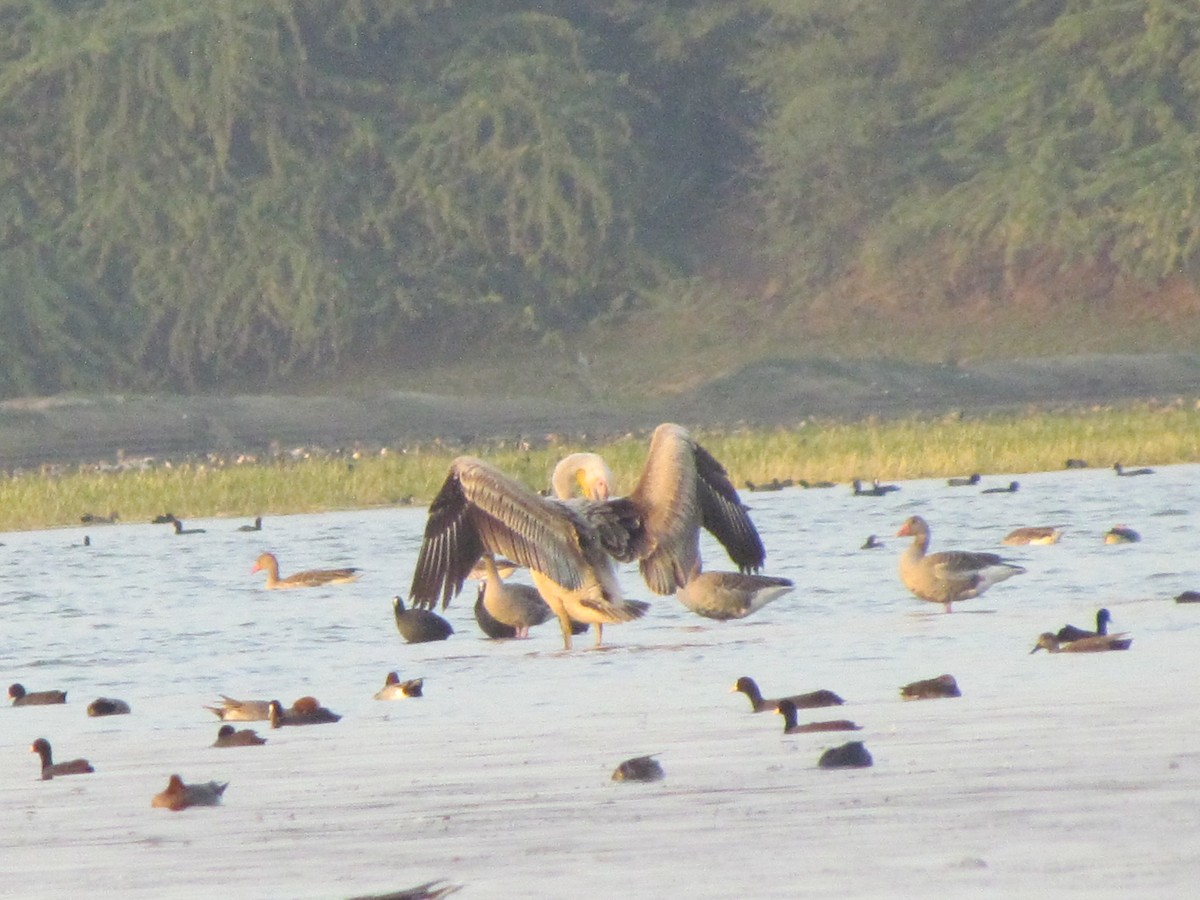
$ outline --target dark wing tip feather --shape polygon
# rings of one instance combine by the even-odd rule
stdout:
[[[747,508],[742,502],[724,467],[702,446],[694,444],[694,450],[702,524],[725,548],[730,557],[743,573],[757,572],[764,565],[766,552],[756,528],[750,518]]]

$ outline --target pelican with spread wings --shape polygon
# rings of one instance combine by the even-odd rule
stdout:
[[[625,497],[608,498],[611,477],[599,456],[577,453],[559,463],[553,481],[558,498],[545,498],[478,458],[458,457],[431,506],[411,588],[412,605],[423,608],[444,607],[459,593],[473,566],[484,554],[503,555],[530,569],[535,585],[559,619],[566,648],[571,648],[571,620],[597,624],[597,647],[602,642],[602,625],[641,618],[649,604],[623,598],[612,561],[637,561],[649,589],[665,596],[684,586],[699,560],[699,531],[702,526],[715,536],[742,572],[757,571],[766,555],[759,535],[723,467],[679,425],[667,423],[655,429],[641,477],[633,491]],[[562,499],[573,479],[585,492],[584,500]]]

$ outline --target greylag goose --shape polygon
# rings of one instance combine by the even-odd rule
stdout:
[[[265,744],[267,740],[261,737],[252,729],[246,729],[236,730],[233,725],[225,724],[220,727],[217,737],[212,746],[220,748],[247,746],[256,746]]]
[[[1135,530],[1124,525],[1114,525],[1109,531],[1105,533],[1104,539],[1106,544],[1119,544],[1140,542],[1141,538],[1140,534]]]
[[[823,769],[844,768],[865,768],[873,765],[873,760],[862,741],[852,741],[837,747],[831,748],[825,751],[818,760],[818,766]]]
[[[270,589],[285,589],[311,587],[332,584],[338,584],[354,582],[359,578],[359,569],[352,567],[334,569],[302,571],[283,578],[280,578],[278,560],[273,553],[263,552],[256,561],[250,572],[266,571],[265,588]]]
[[[654,432],[644,467],[636,487],[628,496],[610,499],[611,477],[596,454],[575,454],[559,463],[551,480],[557,495],[570,490],[573,482],[585,492],[585,500],[547,499],[481,460],[461,456],[453,462],[448,477],[432,503],[410,593],[416,607],[446,606],[483,553],[502,553],[530,569],[535,586],[559,619],[565,647],[571,648],[571,620],[597,624],[597,647],[602,643],[602,625],[640,619],[650,604],[623,598],[612,560],[638,561],[643,578],[654,593],[669,594],[685,584],[699,557],[699,528],[705,527],[722,543],[741,571],[758,570],[766,556],[760,538],[723,467],[679,425],[661,424]]]
[[[236,531],[247,533],[261,531],[262,529],[263,518],[258,515],[255,519],[253,524],[245,524],[238,527]]]
[[[961,551],[946,551],[929,554],[930,530],[925,520],[919,516],[911,516],[897,532],[897,536],[912,536],[913,542],[900,557],[899,570],[903,584],[919,599],[943,604],[946,612],[951,612],[951,603],[977,597],[994,584],[1027,571],[1022,567],[1011,563],[992,553]]]
[[[907,700],[960,697],[961,692],[954,677],[949,674],[944,674],[937,677],[916,681],[905,685],[900,688],[901,699]]]
[[[1108,632],[1108,625],[1111,620],[1110,611],[1106,608],[1100,608],[1096,614],[1096,627],[1094,631],[1081,628],[1069,624],[1062,627],[1055,635],[1060,644],[1097,636],[1106,636]]]
[[[518,638],[528,637],[530,628],[541,624],[554,617],[554,613],[535,587],[527,585],[505,583],[491,553],[484,553],[481,559],[484,569],[482,582],[484,608],[493,619],[514,629],[514,636]]]
[[[151,808],[164,808],[174,811],[179,811],[194,806],[217,806],[228,784],[214,781],[194,784],[185,784],[179,775],[171,775],[166,789],[152,797]]]
[[[38,754],[41,761],[41,780],[50,780],[54,777],[59,776],[93,773],[94,769],[86,759],[79,759],[58,763],[53,763],[51,745],[45,738],[39,738],[33,742],[29,752]]]
[[[423,696],[423,678],[412,679],[401,681],[397,672],[392,671],[386,676],[384,686],[373,697],[377,700],[398,700]]]
[[[952,477],[947,480],[948,486],[973,486],[978,484],[981,480],[981,475],[978,473],[974,473],[967,477]]]
[[[87,708],[87,715],[91,717],[99,717],[115,715],[129,714],[131,709],[128,703],[118,699],[101,697],[91,702]]]
[[[1002,540],[1002,544],[1012,546],[1033,544],[1038,545],[1047,545],[1057,543],[1061,537],[1063,532],[1062,527],[1050,526],[1023,526],[1010,531]]]
[[[987,488],[981,491],[982,494],[991,494],[1016,493],[1019,489],[1019,483],[1016,481],[1010,481],[1008,486]]]
[[[621,762],[612,774],[612,781],[627,781],[650,782],[662,780],[665,776],[662,766],[654,757],[649,755],[632,758]]]
[[[394,618],[397,629],[407,643],[421,643],[448,639],[455,631],[447,620],[430,610],[421,608],[407,609],[401,597],[397,595],[393,599]]]
[[[792,700],[785,698],[779,700],[775,712],[784,717],[784,734],[794,734],[820,732],[862,730],[860,726],[849,720],[827,720],[798,724],[797,717],[797,707]]]
[[[257,700],[242,701],[231,698],[221,694],[222,699],[221,706],[206,706],[205,708],[212,712],[224,721],[266,721],[269,717],[270,702]]]
[[[1040,649],[1044,649],[1052,653],[1067,652],[1096,652],[1126,650],[1131,646],[1132,640],[1124,633],[1086,637],[1068,642],[1061,642],[1054,633],[1046,632],[1039,636],[1038,640],[1030,654],[1035,653]]]
[[[1113,468],[1117,476],[1128,477],[1155,474],[1152,468],[1143,467],[1132,469],[1126,469],[1118,462],[1113,464]]]
[[[835,693],[826,689],[775,699],[765,699],[753,678],[741,676],[730,691],[744,693],[749,699],[753,712],[775,711],[782,700],[788,700],[797,708],[816,708],[840,705],[844,703],[843,699]]]
[[[732,572],[702,572],[696,571],[686,584],[677,590],[676,597],[686,608],[700,616],[721,621],[744,618],[759,610],[769,603],[793,590],[795,584],[788,578]]]
[[[297,699],[290,708],[284,709],[278,700],[271,700],[269,706],[269,720],[273,729],[287,726],[300,726],[316,724],[335,723],[342,717],[321,706],[315,697],[307,696]]]
[[[12,706],[47,705],[62,704],[66,702],[67,692],[58,690],[53,690],[33,692],[28,692],[21,683],[13,683],[8,689],[8,696],[12,702]]]

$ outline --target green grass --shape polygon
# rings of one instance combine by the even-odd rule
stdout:
[[[725,465],[736,485],[780,479],[847,482],[854,478],[906,479],[976,473],[981,474],[1058,470],[1069,456],[1084,459],[1097,466],[1200,462],[1200,411],[1187,405],[1137,405],[1081,411],[934,419],[913,418],[852,424],[814,421],[794,430],[696,431],[697,438]],[[81,513],[118,513],[122,522],[144,522],[167,510],[183,518],[267,515],[428,503],[440,486],[454,453],[423,450],[355,460],[320,458],[285,464],[217,467],[194,463],[121,474],[78,471],[52,475],[20,474],[0,479],[0,531],[78,525]],[[639,434],[597,448],[567,444],[526,451],[505,447],[479,447],[472,451],[533,487],[545,488],[555,461],[572,451],[591,448],[605,455],[621,489],[631,488],[644,460],[647,440]]]

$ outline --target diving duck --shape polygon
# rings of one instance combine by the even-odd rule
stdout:
[[[842,705],[844,700],[835,693],[826,689],[775,699],[764,699],[755,680],[747,676],[741,676],[730,691],[745,693],[749,699],[753,712],[775,711],[782,699],[790,700],[796,708],[815,708]]]
[[[1126,469],[1118,462],[1113,464],[1113,468],[1117,476],[1126,477],[1140,476],[1154,474],[1153,468],[1142,467],[1131,469]]]
[[[844,768],[865,768],[873,765],[873,760],[862,741],[854,741],[826,750],[818,760],[818,766],[823,769]]]
[[[397,629],[407,643],[418,643],[445,640],[454,633],[454,629],[446,619],[427,609],[406,609],[401,597],[395,596],[393,600],[394,618]]]
[[[628,781],[651,782],[661,780],[666,776],[660,763],[652,756],[642,756],[629,759],[621,762],[612,774],[612,781]]]
[[[41,761],[41,780],[50,780],[54,777],[59,776],[93,773],[94,769],[86,759],[78,759],[54,764],[52,757],[51,744],[45,738],[39,738],[33,742],[29,752],[38,754]]]
[[[105,716],[129,714],[132,710],[127,702],[118,699],[101,697],[91,702],[87,708],[87,715],[91,717],[101,717]]]
[[[850,720],[827,720],[798,724],[797,717],[797,707],[792,700],[785,698],[779,700],[775,712],[784,717],[784,734],[792,734],[820,732],[861,730],[861,727]]]
[[[901,697],[905,700],[945,698],[961,697],[961,692],[954,677],[949,674],[944,674],[937,677],[916,681],[905,685],[900,688]]]
[[[8,695],[12,702],[12,706],[47,705],[62,704],[66,702],[67,692],[58,690],[27,692],[23,685],[19,683],[14,683],[8,689]]]

